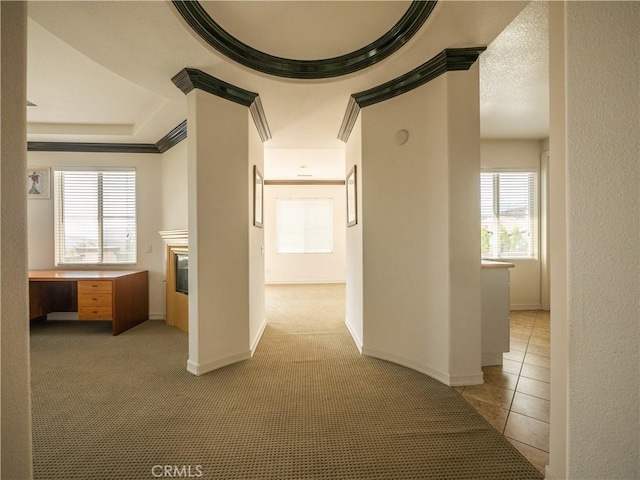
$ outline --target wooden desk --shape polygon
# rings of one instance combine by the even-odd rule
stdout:
[[[148,271],[82,270],[43,270],[41,271],[29,271],[29,285],[30,319],[41,318],[52,312],[78,312],[78,320],[111,320],[113,335],[117,335],[148,319]]]

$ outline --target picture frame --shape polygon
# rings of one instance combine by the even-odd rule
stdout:
[[[346,206],[347,212],[346,211],[347,227],[351,227],[357,224],[357,168],[355,164],[346,177],[345,183],[346,189]]]
[[[48,167],[28,167],[26,180],[27,184],[27,195],[29,199],[49,199],[51,196],[50,190],[51,182],[51,169]]]
[[[263,228],[263,211],[264,183],[264,179],[262,174],[256,165],[254,165],[254,189],[253,221],[253,225],[259,228]]]

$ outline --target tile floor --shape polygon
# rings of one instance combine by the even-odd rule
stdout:
[[[464,398],[517,448],[535,466],[543,473],[548,461],[549,452],[550,368],[550,335],[549,312],[541,311],[512,311],[510,317],[511,351],[503,355],[503,365],[483,367],[485,384],[481,385],[457,388]]]

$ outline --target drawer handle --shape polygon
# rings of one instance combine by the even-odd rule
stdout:
[[[99,313],[96,311],[91,312],[94,314],[95,314]]]
[[[97,301],[99,299],[96,298],[92,298],[93,301]]]

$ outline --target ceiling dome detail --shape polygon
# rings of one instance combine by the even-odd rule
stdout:
[[[374,64],[394,53],[406,43],[420,28],[428,18],[436,4],[437,0],[423,1],[413,1],[402,17],[392,28],[379,38],[366,46],[346,54],[330,58],[314,60],[301,60],[275,56],[256,49],[244,43],[230,34],[214,21],[201,4],[194,0],[172,0],[173,5],[190,27],[208,44],[229,58],[247,67],[260,72],[280,77],[300,79],[320,79],[337,77],[358,71]]]

